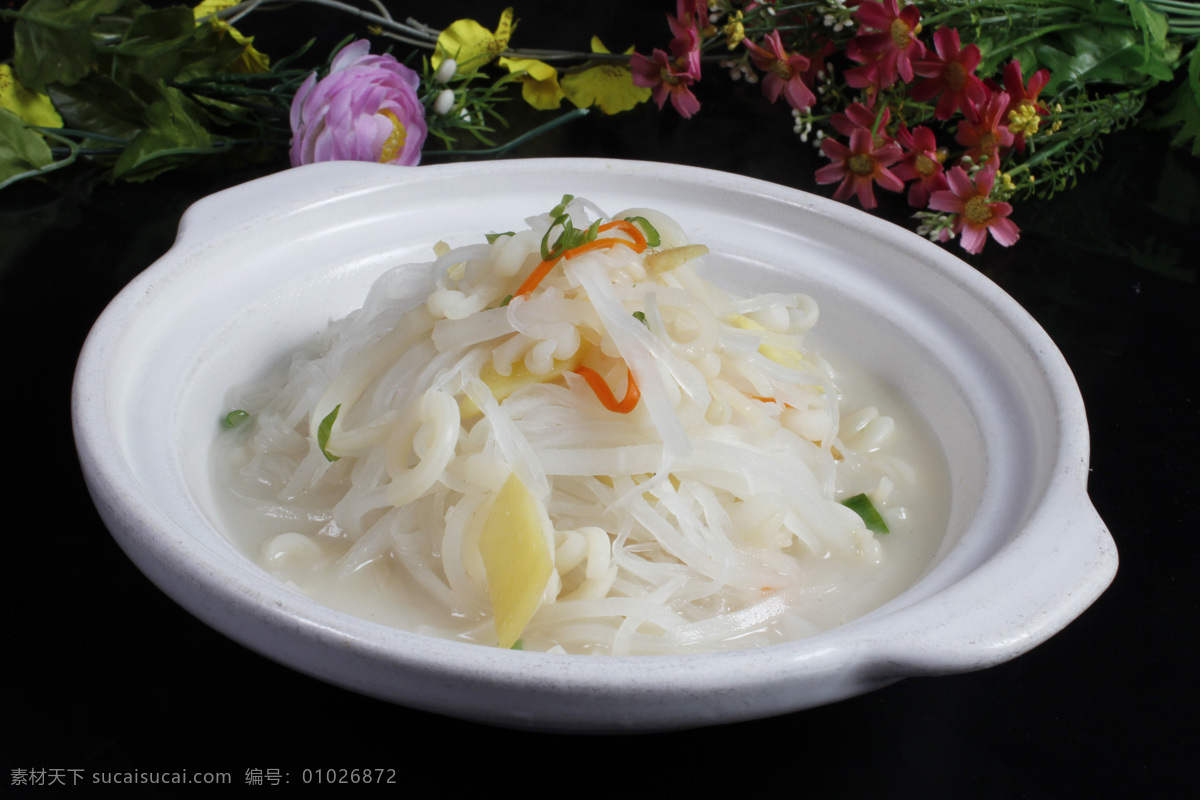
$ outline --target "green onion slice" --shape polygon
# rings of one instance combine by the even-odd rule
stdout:
[[[866,494],[859,494],[842,501],[842,504],[854,511],[862,518],[867,528],[874,533],[881,534],[886,534],[890,532],[884,519]]]
[[[327,446],[333,425],[337,418],[340,408],[340,403],[321,421],[317,431],[317,442],[322,452],[329,462],[333,462],[340,459],[328,451]]]
[[[235,409],[222,418],[221,423],[224,428],[229,429],[233,429],[246,422],[251,418],[249,413],[239,409]]]
[[[655,228],[642,216],[626,217],[625,221],[631,222],[641,228],[646,238],[647,247],[658,247],[661,243],[661,237]]]

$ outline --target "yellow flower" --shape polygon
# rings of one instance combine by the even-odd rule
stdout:
[[[652,90],[648,87],[638,87],[633,84],[632,73],[627,63],[606,62],[597,63],[577,73],[565,75],[559,81],[567,99],[580,108],[597,106],[607,115],[629,110],[650,98]],[[592,53],[610,53],[596,36],[591,39]],[[632,53],[633,47],[625,52]]]
[[[511,7],[504,10],[495,32],[489,31],[474,20],[466,19],[455,21],[439,35],[431,63],[436,71],[444,58],[454,58],[461,69],[468,71],[480,70],[507,49],[509,40],[514,30],[513,11]]]
[[[729,17],[729,21],[723,26],[722,31],[725,35],[728,49],[733,51],[745,38],[745,31],[742,19],[743,19],[742,12],[739,10],[731,13]]]
[[[16,77],[10,65],[2,64],[0,68],[0,107],[12,112],[28,125],[62,128],[63,121],[47,95],[35,92],[23,86]]]
[[[269,68],[269,57],[253,48],[253,37],[246,37],[226,22],[215,17],[208,21],[215,30],[221,33],[228,32],[235,42],[244,46],[240,57],[229,64],[229,68],[235,72],[251,74],[267,72]],[[192,10],[196,21],[238,4],[241,0],[204,0]]]
[[[1032,102],[1024,101],[1018,107],[1009,112],[1009,129],[1012,133],[1027,136],[1031,136],[1037,133],[1039,128],[1040,117],[1036,108]]]
[[[511,74],[520,74],[523,98],[533,107],[540,110],[551,110],[559,107],[565,94],[559,84],[557,70],[548,64],[534,59],[516,58],[500,58],[498,62],[500,66],[507,68]]]

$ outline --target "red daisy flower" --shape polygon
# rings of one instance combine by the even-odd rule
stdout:
[[[957,142],[967,148],[964,155],[979,163],[989,160],[994,163],[1002,151],[1013,146],[1014,134],[1004,125],[1006,111],[1009,107],[1009,95],[1003,92],[992,94],[980,108],[969,102],[964,111],[966,118],[959,122],[956,138]]]
[[[934,116],[941,120],[947,120],[958,110],[965,107],[968,102],[979,104],[986,100],[986,90],[982,82],[974,73],[982,59],[979,48],[973,44],[962,49],[957,29],[940,28],[933,35],[936,57],[915,62],[913,66],[915,73],[928,79],[914,86],[910,92],[912,99],[923,102],[941,94]]]
[[[679,19],[668,15],[668,23],[674,37],[669,45],[671,56],[656,48],[649,58],[637,53],[631,54],[630,63],[633,83],[638,86],[652,88],[654,100],[661,109],[669,98],[676,111],[686,119],[699,112],[700,104],[689,87],[701,78],[700,49],[700,34],[689,16]]]
[[[1012,209],[1009,203],[988,201],[996,175],[996,167],[990,166],[980,171],[973,182],[962,168],[956,166],[948,173],[949,189],[932,193],[929,204],[930,209],[956,214],[953,224],[953,234],[961,234],[961,246],[970,253],[980,253],[989,233],[1002,246],[1010,246],[1020,239],[1019,227],[1008,218]]]
[[[669,45],[674,61],[675,70],[680,73],[686,73],[693,81],[699,81],[701,77],[700,48],[701,37],[699,31],[692,21],[690,15],[677,18],[668,15],[668,24],[673,36],[672,40]]]
[[[782,93],[790,104],[796,110],[806,111],[816,103],[816,97],[803,79],[810,67],[810,61],[806,56],[787,52],[783,47],[779,31],[775,30],[764,37],[765,49],[747,39],[743,41],[756,68],[764,72],[763,87],[764,95],[774,103]]]
[[[901,11],[896,0],[863,3],[854,15],[862,30],[849,42],[846,50],[848,58],[864,65],[847,71],[846,80],[849,85],[856,88],[874,87],[878,89],[888,88],[901,78],[907,83],[914,79],[913,61],[925,57],[925,47],[917,38],[920,22],[920,13],[914,5],[908,5]]]
[[[844,136],[850,137],[856,129],[864,129],[869,132],[876,128],[876,112],[860,103],[854,103],[846,108],[844,112],[839,112],[832,115],[830,121],[834,128]],[[878,126],[878,130],[883,130],[888,124],[890,117],[890,110],[884,106]],[[876,136],[876,144],[880,144],[880,138]]]
[[[877,206],[872,186],[877,183],[880,187],[893,192],[903,192],[903,183],[888,168],[902,157],[900,146],[893,140],[885,136],[879,145],[873,140],[869,129],[859,128],[851,133],[849,147],[833,139],[824,139],[821,144],[822,151],[834,162],[818,170],[815,175],[818,184],[828,184],[841,181],[833,196],[835,200],[843,200],[855,193],[861,206],[867,210]]]
[[[897,141],[905,151],[902,160],[893,167],[892,172],[901,180],[909,184],[907,199],[910,206],[917,208],[927,207],[932,192],[946,190],[949,186],[942,163],[943,154],[939,153],[934,132],[925,126],[920,126],[910,131],[902,124],[897,134]]]
[[[685,118],[689,118],[700,110],[700,103],[689,87],[694,80],[685,63],[681,70],[663,50],[655,49],[650,58],[634,52],[630,57],[633,84],[652,89],[654,99],[660,110],[668,99],[679,114]]]
[[[1050,75],[1048,70],[1042,69],[1035,72],[1026,85],[1023,79],[1021,65],[1015,60],[1006,65],[1003,76],[1005,89],[1010,98],[1008,106],[1004,113],[1004,119],[1009,129],[1014,135],[1014,145],[1019,152],[1024,150],[1026,136],[1037,132],[1040,121],[1039,117],[1049,115],[1049,110],[1037,101],[1037,97],[1049,81]]]

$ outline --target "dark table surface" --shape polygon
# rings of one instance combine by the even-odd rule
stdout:
[[[1090,495],[1116,540],[1122,563],[1112,587],[1072,625],[1025,656],[982,672],[907,680],[863,697],[776,718],[676,733],[587,738],[499,730],[381,703],[297,674],[225,638],[184,612],[140,574],[111,539],[90,503],[74,452],[68,409],[74,361],[96,316],[121,287],[170,247],[182,211],[202,196],[286,166],[279,161],[237,171],[203,169],[163,176],[148,184],[79,186],[64,192],[26,183],[0,192],[0,302],[7,364],[3,389],[8,469],[4,597],[5,670],[0,795],[8,795],[11,770],[226,771],[242,786],[248,770],[282,770],[296,783],[303,768],[396,768],[404,790],[482,781],[566,790],[604,775],[612,788],[700,786],[718,773],[734,775],[741,792],[788,790],[813,796],[1179,797],[1200,785],[1196,764],[1200,538],[1197,528],[1198,301],[1195,227],[1200,223],[1200,164],[1168,146],[1169,136],[1132,130],[1112,134],[1101,166],[1068,194],[1017,208],[1021,243],[965,259],[1018,300],[1048,331],[1076,373],[1093,431]],[[705,109],[690,122],[647,106],[616,118],[588,118],[512,154],[630,158],[704,166],[818,192],[812,172],[825,161],[791,132],[789,113],[714,71],[697,92]],[[621,24],[594,10],[581,24],[619,45]],[[202,791],[139,787],[112,792],[121,797],[213,796]],[[18,796],[97,796],[101,787],[30,789]],[[878,214],[907,225],[907,207],[889,196]],[[415,764],[449,767],[448,782],[416,776]],[[623,769],[622,755],[649,766],[649,772]],[[455,16],[430,10],[430,24],[445,24]],[[430,758],[444,751],[467,770]],[[396,791],[359,785],[348,793]]]

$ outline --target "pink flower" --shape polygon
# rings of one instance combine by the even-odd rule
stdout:
[[[913,61],[925,57],[925,48],[916,37],[920,22],[920,12],[913,4],[899,10],[897,0],[884,0],[880,2],[863,3],[853,17],[865,31],[860,31],[847,45],[847,57],[863,65],[846,72],[846,83],[855,88],[874,87],[878,89],[889,88],[901,77],[906,83],[914,79]]]
[[[843,112],[834,113],[831,117],[831,123],[838,132],[847,137],[851,136],[856,129],[863,129],[870,131],[876,128],[876,112],[860,103],[853,103]],[[878,128],[882,130],[887,126],[890,118],[890,111],[885,105],[881,112]]]
[[[941,161],[933,131],[922,125],[910,131],[902,124],[897,134],[897,141],[906,151],[901,161],[892,168],[893,175],[909,184],[907,199],[910,206],[917,208],[927,207],[932,192],[948,189],[949,185]]]
[[[675,70],[680,73],[686,73],[693,82],[701,80],[700,47],[701,35],[689,14],[678,18],[668,16],[668,25],[672,33],[673,38],[669,45],[673,60]]]
[[[1013,60],[1006,65],[1003,75],[1005,90],[1009,96],[1009,103],[1003,118],[1014,135],[1014,146],[1019,151],[1024,151],[1026,136],[1037,132],[1039,125],[1039,117],[1049,115],[1049,110],[1037,101],[1039,93],[1048,84],[1050,76],[1047,69],[1038,70],[1030,78],[1027,86],[1024,82],[1020,62]]]
[[[990,232],[998,243],[1007,247],[1017,242],[1020,236],[1019,227],[1008,218],[1012,209],[1009,203],[988,201],[996,175],[995,166],[989,166],[979,172],[974,183],[962,168],[956,166],[948,174],[949,190],[933,192],[928,205],[932,209],[956,214],[953,224],[953,234],[961,233],[961,243],[964,249],[971,253],[980,253]]]
[[[822,151],[834,162],[816,171],[815,178],[820,185],[842,181],[834,194],[834,199],[843,200],[855,193],[861,206],[867,210],[877,206],[872,186],[877,183],[887,191],[903,192],[903,183],[887,168],[902,157],[900,146],[893,140],[884,136],[873,139],[869,128],[857,128],[851,133],[849,147],[831,138],[824,139],[821,144]]]
[[[806,56],[787,52],[783,47],[780,35],[777,29],[764,37],[765,49],[747,39],[743,41],[756,68],[764,72],[763,87],[764,94],[773,103],[783,94],[792,107],[805,112],[817,102],[815,96],[803,79],[810,67],[810,61]]]
[[[359,40],[346,46],[334,57],[329,74],[318,82],[316,73],[311,74],[297,90],[291,106],[290,121],[293,133],[290,154],[292,166],[336,160],[369,161],[406,166],[418,164],[427,132],[424,109],[416,94],[420,79],[414,71],[402,65],[391,55],[370,55],[367,40]]]
[[[698,20],[701,28],[707,22],[708,16],[708,5],[707,0],[677,0],[676,7],[676,15],[679,20]]]
[[[661,109],[669,98],[676,111],[685,118],[689,118],[700,110],[700,103],[691,91],[690,86],[695,80],[686,62],[682,64],[673,63],[664,51],[655,48],[650,58],[637,53],[632,54],[630,61],[633,83],[638,86],[652,88],[654,100]]]
[[[973,44],[962,49],[957,29],[941,28],[933,34],[936,57],[914,62],[914,72],[928,79],[913,87],[910,94],[913,99],[922,102],[941,94],[935,113],[936,119],[947,120],[968,102],[979,104],[986,100],[986,90],[981,80],[974,74],[982,58],[979,48]]]
[[[999,157],[1000,153],[1013,145],[1014,135],[1004,124],[1009,103],[1009,95],[1003,92],[993,94],[979,107],[969,102],[964,110],[966,118],[958,123],[956,141],[967,149],[964,155],[969,157],[976,163],[981,163],[986,159],[994,163]]]

